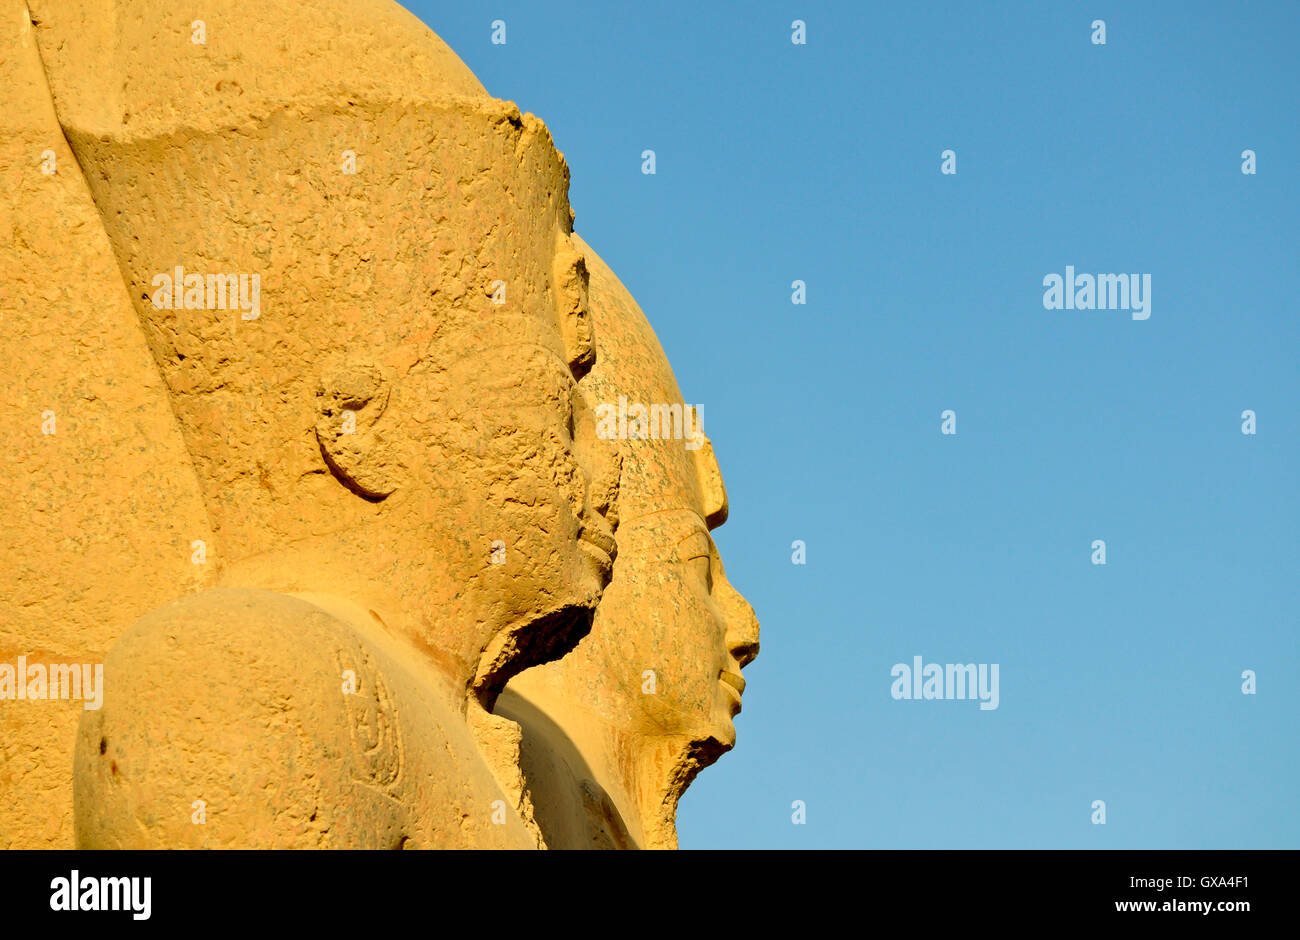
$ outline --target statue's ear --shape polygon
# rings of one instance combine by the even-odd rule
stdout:
[[[558,236],[553,266],[552,282],[568,364],[575,377],[580,379],[590,370],[596,359],[596,348],[588,298],[589,274],[583,254],[578,251],[570,236],[562,233]]]
[[[315,432],[326,464],[337,479],[352,492],[372,501],[382,500],[396,489],[399,476],[397,463],[392,457],[392,450],[379,423],[387,407],[392,384],[380,367],[366,363],[354,363],[328,370],[319,379],[316,394]]]

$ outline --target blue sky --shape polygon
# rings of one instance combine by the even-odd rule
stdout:
[[[762,620],[762,654],[750,668],[737,748],[698,778],[678,813],[681,847],[1082,848],[1299,848],[1297,736],[1300,708],[1297,298],[1300,4],[1058,2],[835,4],[821,2],[456,4],[411,0],[406,4],[456,50],[492,93],[544,118],[570,165],[577,230],[616,271],[653,322],[688,401],[700,403],[728,485],[732,519],[715,534],[730,576]],[[894,701],[890,668],[919,654],[927,662],[1000,664],[1000,708],[982,712],[974,701]],[[1070,265],[1081,273],[1142,272],[1152,276],[1151,319],[1115,310],[1044,310],[1042,278]],[[490,44],[490,22],[507,21],[507,45]],[[792,19],[807,21],[807,45],[790,43]],[[1257,671],[1258,695],[1241,694],[1244,669]],[[957,435],[939,433],[943,410],[956,411]],[[1091,564],[1093,539],[1106,540],[1107,565]],[[656,150],[657,174],[642,175],[640,153]],[[956,151],[957,174],[939,173],[944,149]],[[1241,434],[1243,410],[1257,412],[1257,435]],[[807,543],[807,565],[790,563],[794,539]],[[807,282],[807,304],[791,304],[793,280]],[[1106,20],[1106,45],[1091,43],[1093,19]],[[1242,174],[1242,150],[1256,151],[1257,174]],[[1107,802],[1106,825],[1090,823],[1096,799]],[[792,824],[792,801],[804,800],[807,824]]]

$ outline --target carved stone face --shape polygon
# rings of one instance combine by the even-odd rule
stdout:
[[[699,509],[671,509],[624,523],[618,531],[619,557],[616,575],[599,608],[592,636],[611,681],[611,691],[627,704],[617,710],[629,730],[645,734],[676,735],[729,747],[735,743],[734,717],[740,710],[745,681],[740,672],[757,653],[758,624],[752,608],[727,579],[718,554]],[[644,670],[654,670],[652,694]]]
[[[617,560],[613,579],[600,604],[591,634],[567,657],[517,676],[510,687],[555,717],[572,706],[597,715],[618,735],[639,739],[664,737],[705,744],[704,752],[714,756],[735,742],[734,715],[740,710],[741,670],[758,652],[758,624],[752,608],[728,582],[706,521],[716,524],[726,517],[726,499],[710,445],[691,451],[682,439],[599,441],[606,449],[623,449]],[[684,404],[670,367],[647,321],[625,288],[589,247],[579,243],[589,269],[591,308],[599,355],[588,381],[596,403],[616,401],[620,395],[644,404]]]
[[[547,349],[527,345],[499,347],[488,357],[461,361],[412,396],[415,401],[433,402],[464,436],[453,445],[426,454],[417,490],[427,498],[411,501],[409,523],[431,533],[428,549],[443,555],[446,580],[426,588],[432,598],[451,585],[457,593],[438,600],[440,608],[462,610],[464,618],[479,618],[495,637],[477,670],[488,701],[519,665],[515,660],[531,661],[567,650],[586,629],[611,573],[617,548],[614,536],[619,464],[617,455],[595,445],[590,404],[566,364]],[[418,452],[439,434],[411,434],[412,464],[423,456]],[[456,520],[454,528],[428,526],[428,513]],[[439,418],[424,418],[426,429],[439,423]],[[563,622],[576,616],[582,623]]]
[[[239,134],[178,129],[161,137],[70,132],[172,400],[214,523],[218,561],[237,565],[239,583],[283,590],[331,591],[406,609],[407,631],[455,681],[472,682],[487,702],[513,671],[566,651],[585,631],[611,569],[618,455],[595,441],[588,402],[576,383],[595,360],[584,269],[571,241],[566,168],[540,121],[487,98],[443,103],[328,102],[305,116],[292,109],[248,119]],[[261,287],[258,315],[214,304],[200,288],[189,303],[189,275],[257,275]],[[168,305],[159,306],[159,276],[185,272]],[[356,161],[335,162],[345,146]]]

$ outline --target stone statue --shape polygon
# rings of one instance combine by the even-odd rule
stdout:
[[[640,313],[609,317],[627,337],[649,337],[655,356],[642,383],[600,370],[584,254],[595,264],[613,310],[636,307],[572,231],[567,168],[541,121],[487,95],[460,59],[414,18],[386,0],[263,3],[254,32],[238,0],[213,0],[200,21],[183,22],[164,0],[16,0],[0,41],[0,62],[23,104],[4,117],[14,167],[51,149],[58,172],[10,189],[0,210],[21,235],[3,261],[18,290],[4,299],[6,362],[23,382],[18,424],[48,399],[60,429],[5,453],[9,477],[31,501],[29,531],[6,534],[2,558],[15,598],[0,632],[0,653],[102,660],[107,694],[92,712],[51,702],[3,711],[5,785],[18,788],[17,811],[0,815],[0,844],[99,847],[544,847],[585,825],[559,789],[602,787],[634,845],[672,845],[675,801],[694,772],[731,744],[729,706],[686,689],[742,684],[738,670],[756,651],[756,623],[738,595],[699,608],[699,622],[638,624],[636,588],[569,672],[522,680],[517,701],[562,727],[578,750],[616,740],[639,768],[627,780],[596,762],[591,774],[545,775],[539,749],[553,737],[494,712],[500,693],[517,673],[569,654],[588,631],[616,560],[622,460],[638,449],[598,438],[593,405],[612,389],[677,394],[669,369]],[[712,449],[635,471],[634,559],[627,581],[686,538],[718,584],[706,527],[726,514]],[[643,701],[618,701],[628,663],[617,660],[589,733],[561,700],[619,657],[647,654],[673,676],[674,714],[709,708],[714,720],[636,741]],[[674,666],[655,646],[689,641],[703,652]],[[655,779],[648,766],[675,760],[670,780]],[[627,363],[639,350],[620,339],[614,347]],[[51,324],[41,345],[17,343]]]
[[[683,435],[626,440],[619,499],[618,553],[612,582],[601,600],[592,632],[566,657],[515,676],[499,700],[497,710],[523,727],[522,765],[539,825],[549,848],[676,848],[676,803],[696,774],[735,744],[734,719],[745,684],[740,672],[758,653],[758,624],[752,609],[727,580],[709,531],[726,520],[728,502],[713,450],[696,423],[693,441],[683,418]],[[599,403],[628,402],[687,407],[662,349],[636,302],[596,253],[579,241],[590,273],[590,297],[599,354],[588,383]]]

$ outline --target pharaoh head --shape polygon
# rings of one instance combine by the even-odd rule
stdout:
[[[623,451],[617,562],[590,634],[564,659],[520,673],[511,683],[501,708],[525,721],[534,708],[578,742],[588,762],[605,764],[605,787],[622,815],[635,814],[646,846],[676,845],[674,822],[677,801],[696,773],[732,746],[745,683],[741,671],[758,653],[758,624],[752,608],[728,581],[709,531],[727,518],[727,499],[711,444],[689,430],[684,419],[680,429],[673,423],[600,443]],[[592,250],[579,242],[589,268],[591,303],[599,353],[589,381],[599,411],[622,398],[666,415],[689,411],[654,333],[629,293]]]
[[[94,17],[66,15],[50,83],[64,128],[85,173],[198,473],[216,543],[209,554],[225,584],[348,594],[423,649],[449,678],[489,703],[514,670],[564,652],[584,633],[613,566],[617,457],[597,442],[580,383],[596,358],[584,265],[573,241],[567,168],[541,121],[487,95],[450,50],[393,3],[271,3],[260,13],[280,21],[264,37],[244,31],[241,4],[210,4],[202,49],[162,3],[134,4],[129,16],[87,0],[74,9],[105,8]],[[168,68],[148,66],[164,54]]]

